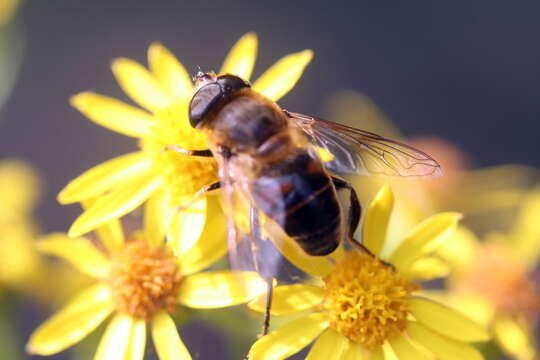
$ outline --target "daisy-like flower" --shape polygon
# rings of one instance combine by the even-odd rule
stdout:
[[[364,230],[364,243],[377,257],[358,251],[336,252],[336,263],[330,266],[321,279],[320,285],[300,284],[277,286],[274,290],[272,309],[274,315],[301,313],[300,317],[270,333],[254,343],[248,356],[251,360],[285,359],[315,341],[306,359],[313,360],[352,359],[384,359],[417,360],[421,359],[468,360],[482,359],[481,354],[469,343],[488,340],[489,336],[485,329],[452,309],[419,294],[420,286],[412,281],[417,278],[424,279],[438,273],[437,265],[429,256],[452,235],[461,216],[456,213],[442,213],[429,218],[410,231],[395,249],[385,248],[385,241],[388,221],[393,205],[393,194],[388,186],[380,190],[367,213]],[[263,295],[249,303],[252,309],[262,311],[265,303]]]
[[[438,252],[453,265],[454,270],[449,280],[450,296],[447,300],[464,311],[479,322],[491,328],[494,335],[494,339],[506,354],[517,360],[528,360],[537,359],[540,349],[535,340],[536,330],[540,324],[540,280],[536,271],[540,263],[540,226],[537,221],[540,210],[540,187],[530,193],[517,216],[514,226],[508,233],[490,233],[481,242],[469,231],[461,228],[454,240]]]
[[[68,233],[73,237],[80,236],[111,219],[119,217],[133,210],[147,200],[147,206],[160,214],[161,232],[167,233],[170,242],[182,238],[182,243],[188,245],[197,240],[204,225],[207,204],[204,198],[192,203],[194,193],[204,186],[217,181],[217,164],[213,158],[200,158],[163,150],[166,146],[174,145],[191,150],[209,149],[205,135],[190,126],[188,118],[188,105],[193,93],[193,84],[187,72],[177,59],[162,45],[154,42],[147,51],[150,71],[132,60],[121,58],[113,61],[112,69],[117,81],[129,97],[144,109],[132,106],[112,98],[90,92],[81,93],[71,98],[71,104],[93,121],[116,132],[139,139],[140,150],[105,162],[87,171],[72,181],[59,193],[58,200],[64,204],[79,202],[92,198],[99,197],[73,224]],[[276,102],[293,87],[312,58],[310,49],[284,56],[253,82],[252,88]],[[257,53],[257,36],[249,32],[235,44],[227,56],[219,73],[231,73],[248,80],[251,75]],[[189,238],[183,231],[185,223],[190,223]],[[191,208],[178,212],[176,207],[191,204]]]
[[[177,306],[181,305],[193,308],[216,308],[236,305],[248,301],[266,290],[266,284],[256,273],[248,272],[233,273],[229,271],[199,272],[227,253],[224,230],[219,234],[216,229],[225,229],[225,221],[218,208],[210,207],[208,211],[211,220],[203,231],[205,239],[176,257],[160,236],[151,238],[152,231],[135,232],[125,239],[118,220],[109,221],[97,229],[102,245],[102,250],[86,238],[69,238],[64,234],[51,234],[39,242],[39,247],[43,252],[59,256],[72,264],[80,271],[96,279],[96,283],[78,294],[69,304],[38,327],[31,336],[27,345],[27,351],[32,354],[49,355],[57,353],[73,345],[85,337],[109,317],[111,318],[94,356],[96,360],[110,359],[125,360],[143,359],[147,329],[149,328],[158,356],[162,360],[171,359],[192,359],[186,348],[169,313],[174,311]],[[147,227],[154,222],[146,221]],[[145,215],[153,216],[152,212]]]

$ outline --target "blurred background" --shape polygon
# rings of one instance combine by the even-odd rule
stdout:
[[[281,56],[307,48],[314,49],[315,56],[297,86],[279,103],[285,108],[344,122],[354,126],[406,139],[443,158],[460,170],[483,168],[507,164],[524,164],[512,185],[526,190],[536,183],[535,167],[540,167],[540,21],[540,1],[408,2],[397,5],[393,2],[274,1],[270,2],[236,1],[225,4],[213,2],[71,1],[64,0],[30,1],[0,0],[0,158],[18,158],[30,162],[41,179],[40,194],[34,214],[37,232],[65,231],[80,211],[77,206],[60,206],[55,199],[57,193],[68,181],[88,168],[120,154],[134,151],[135,141],[95,125],[68,105],[68,96],[88,89],[126,101],[126,96],[116,84],[109,68],[111,60],[119,56],[131,58],[146,64],[147,46],[156,39],[169,48],[193,74],[199,65],[203,70],[218,69],[228,50],[241,35],[251,30],[259,35],[259,55],[253,79]],[[45,318],[53,305],[36,304],[34,298],[23,296],[19,302],[1,300],[17,335],[4,325],[0,334],[15,350],[9,359],[30,359],[21,352],[29,332]],[[219,358],[227,343],[220,340],[218,327],[195,321],[193,337],[186,331],[186,341],[196,352],[195,359]],[[474,193],[491,181],[489,173],[463,191]],[[445,188],[437,190],[440,197],[455,198],[456,193]],[[519,207],[521,198],[517,195],[509,200],[512,206]],[[518,172],[508,168],[503,179],[513,178]],[[30,316],[15,316],[22,309],[30,309]],[[206,339],[215,337],[216,346],[208,348]],[[442,202],[445,210],[457,209],[451,203]],[[484,231],[487,224],[479,222],[479,231]],[[67,359],[69,354],[63,354],[53,359]]]

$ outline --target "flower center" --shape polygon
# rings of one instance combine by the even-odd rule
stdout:
[[[203,187],[218,180],[218,166],[216,160],[211,158],[191,156],[178,153],[173,150],[163,151],[164,147],[171,145],[175,145],[187,150],[204,150],[208,148],[206,136],[203,132],[192,128],[189,124],[187,117],[187,104],[181,103],[155,114],[156,124],[152,129],[153,136],[142,139],[140,145],[143,150],[153,154],[156,163],[166,182],[167,188],[171,195],[171,199],[175,205],[181,206],[192,199],[192,195]]]
[[[411,292],[419,287],[410,283],[393,269],[379,260],[367,254],[350,251],[345,258],[337,263],[332,273],[325,278],[326,290],[324,306],[329,312],[330,326],[349,339],[370,348],[381,345],[392,335],[404,330],[408,313],[407,300]]]
[[[538,321],[540,310],[540,285],[534,281],[533,275],[527,268],[519,256],[506,247],[497,244],[483,247],[470,270],[466,273],[459,285],[461,289],[487,297],[501,313],[512,316],[519,316],[533,323]]]
[[[177,300],[178,288],[182,278],[177,262],[172,254],[164,247],[152,248],[143,240],[136,239],[125,246],[124,250],[115,256],[111,270],[110,283],[118,312],[126,313],[135,317],[150,320],[155,313],[163,309],[174,312]]]

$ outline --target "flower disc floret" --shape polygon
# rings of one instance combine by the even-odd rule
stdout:
[[[324,307],[329,312],[330,326],[353,342],[359,343],[368,348],[373,348],[384,343],[391,336],[401,332],[405,329],[408,312],[407,302],[411,292],[419,287],[408,282],[404,277],[400,276],[394,268],[367,254],[356,252],[349,252],[347,256],[337,263],[332,273],[324,279],[326,284]]]
[[[146,241],[137,240],[128,244],[113,260],[111,271],[110,281],[114,300],[118,311],[139,318],[150,320],[154,314],[163,309],[174,312],[176,307],[178,290],[182,277],[178,264],[173,255],[163,247],[151,248]]]

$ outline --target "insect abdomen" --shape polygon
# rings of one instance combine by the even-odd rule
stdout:
[[[271,173],[260,177],[255,181],[252,194],[257,205],[265,214],[279,223],[287,234],[295,240],[308,255],[320,256],[329,254],[337,247],[342,236],[341,221],[341,212],[336,193],[330,178],[324,171],[319,161],[312,158],[307,152],[302,151],[289,158],[279,169],[274,168]]]

